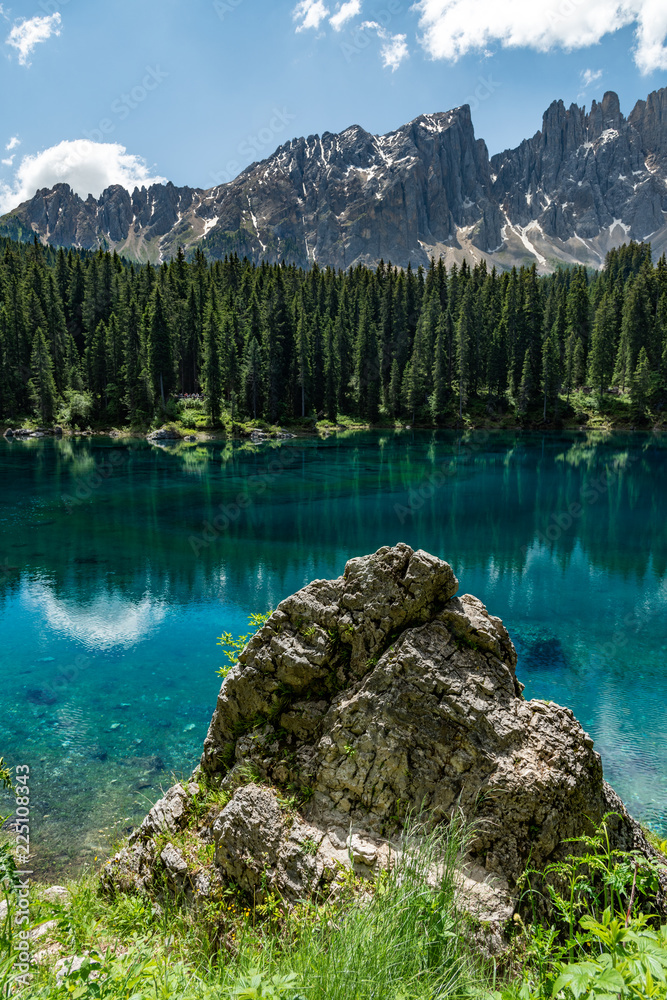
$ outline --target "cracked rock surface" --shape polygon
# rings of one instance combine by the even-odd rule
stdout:
[[[315,581],[284,601],[250,641],[222,685],[199,765],[189,785],[177,785],[158,802],[125,849],[107,865],[104,877],[110,887],[145,889],[157,864],[165,867],[172,882],[205,895],[214,884],[232,881],[250,894],[269,886],[292,900],[317,892],[340,863],[368,876],[387,861],[406,818],[418,816],[430,824],[448,821],[455,811],[473,822],[473,837],[460,882],[471,912],[502,925],[517,906],[518,883],[528,863],[539,869],[572,850],[561,842],[589,831],[611,808],[620,814],[609,822],[614,846],[651,852],[640,829],[604,780],[600,756],[569,708],[525,699],[515,673],[517,655],[505,627],[474,596],[455,597],[459,585],[448,563],[402,543],[348,562],[343,576],[334,581]],[[187,828],[214,852],[210,878],[175,850],[172,835]],[[204,810],[195,808],[204,787],[213,787],[230,801]],[[170,838],[159,853],[155,845],[161,834]]]

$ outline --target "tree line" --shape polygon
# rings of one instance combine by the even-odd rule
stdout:
[[[188,261],[183,252],[159,266],[133,264],[103,250],[93,253],[0,239],[0,418],[5,421],[31,415],[44,422],[62,419],[138,424],[173,411],[174,396],[203,392],[212,424],[225,417],[281,422],[299,418],[354,416],[372,424],[382,418],[440,425],[462,416],[477,399],[524,418],[531,413],[549,422],[565,410],[572,392],[585,387],[602,398],[609,392],[628,394],[637,410],[660,405],[667,394],[667,265],[664,254],[654,266],[650,244],[631,243],[611,251],[599,273],[579,265],[539,277],[534,265],[500,273],[483,263],[399,269],[382,261],[375,271],[359,266],[344,273],[315,265],[307,271],[288,264],[254,264],[235,255],[211,262],[198,250]]]

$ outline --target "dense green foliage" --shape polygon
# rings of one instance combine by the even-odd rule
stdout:
[[[601,399],[609,391],[629,395],[636,413],[659,409],[667,395],[667,264],[663,257],[654,268],[649,245],[630,244],[609,254],[603,271],[594,274],[581,267],[539,277],[534,266],[499,274],[479,264],[403,271],[381,263],[376,272],[360,267],[345,273],[327,269],[249,263],[235,256],[211,263],[198,251],[190,262],[182,254],[158,267],[129,265],[114,254],[57,250],[0,239],[0,419],[31,416],[45,424],[56,419],[81,427],[91,422],[142,423],[166,412],[173,394],[205,393],[207,413],[215,425],[222,417],[284,421],[297,418],[354,416],[371,423],[384,419],[440,424],[462,416],[476,399],[499,413],[512,408],[520,419],[531,413],[549,421],[562,415],[573,392],[586,386]]]

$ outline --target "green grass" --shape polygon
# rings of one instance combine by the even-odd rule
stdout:
[[[52,939],[61,945],[63,955],[88,955],[89,961],[79,970],[56,978],[53,961],[40,966],[29,986],[10,993],[24,1000],[76,998],[206,1000],[229,997],[247,1000],[262,997],[313,1000],[418,1000],[473,997],[483,982],[481,966],[468,948],[456,904],[454,863],[461,846],[459,833],[453,831],[406,841],[406,850],[373,885],[342,869],[323,900],[291,906],[271,892],[260,902],[244,899],[232,891],[197,911],[162,900],[159,905],[137,896],[121,896],[109,901],[98,896],[96,876],[90,875],[70,885],[71,901],[66,907],[35,899],[32,921],[58,920]],[[4,966],[0,964],[0,996],[10,988],[11,966],[17,943],[4,938]]]
[[[340,866],[320,899],[291,905],[270,889],[254,900],[229,886],[203,906],[183,905],[159,889],[154,897],[118,894],[112,899],[100,895],[97,875],[89,874],[69,884],[70,900],[66,905],[46,902],[42,890],[34,891],[31,911],[32,927],[55,920],[55,927],[35,947],[58,946],[60,952],[34,967],[31,982],[22,988],[12,979],[19,943],[10,915],[0,925],[0,995],[26,1000],[187,1000],[432,1000],[587,1000],[614,1000],[615,996],[667,1000],[667,925],[650,912],[660,864],[610,847],[604,822],[594,834],[576,839],[574,854],[548,869],[556,881],[545,882],[543,872],[527,872],[522,913],[510,923],[508,949],[499,963],[486,962],[477,952],[475,937],[485,929],[462,913],[456,890],[456,866],[465,850],[466,832],[455,824],[427,835],[413,830],[404,836],[403,847],[373,884]],[[552,922],[527,917],[537,899],[551,897]],[[15,878],[6,844],[0,880],[7,888]],[[86,959],[80,968],[55,969],[59,956]]]

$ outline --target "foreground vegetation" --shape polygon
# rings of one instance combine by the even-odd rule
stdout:
[[[465,831],[456,824],[427,836],[408,831],[391,870],[383,872],[374,884],[364,881],[342,866],[333,876],[327,898],[291,905],[267,889],[260,900],[246,898],[232,886],[220,897],[197,909],[163,891],[154,898],[127,895],[103,896],[95,873],[69,884],[66,901],[48,901],[42,888],[32,892],[33,960],[28,982],[15,978],[20,949],[14,918],[12,888],[17,878],[8,844],[0,852],[0,879],[10,909],[0,925],[0,995],[24,998],[99,998],[103,1000],[210,1000],[228,998],[243,1000],[430,1000],[437,998],[484,998],[488,1000],[524,1000],[641,997],[663,1000],[667,995],[667,926],[651,914],[659,866],[637,854],[610,850],[604,823],[593,835],[573,843],[573,855],[544,873],[527,872],[521,911],[504,931],[508,940],[504,952],[493,959],[484,951],[489,929],[461,911],[456,871],[464,848]],[[549,900],[550,919],[531,919]]]
[[[603,424],[661,423],[667,395],[667,264],[664,257],[653,267],[650,245],[632,244],[610,252],[601,273],[578,267],[539,277],[534,266],[500,274],[480,264],[401,271],[383,263],[374,272],[360,266],[349,272],[252,263],[235,257],[210,263],[199,250],[189,262],[182,253],[159,267],[129,265],[115,254],[56,249],[1,239],[0,244],[0,422],[60,423],[72,427],[146,426],[169,419],[189,430],[242,427],[250,421],[328,423],[448,425],[591,422]],[[178,400],[202,392],[203,399]]]

